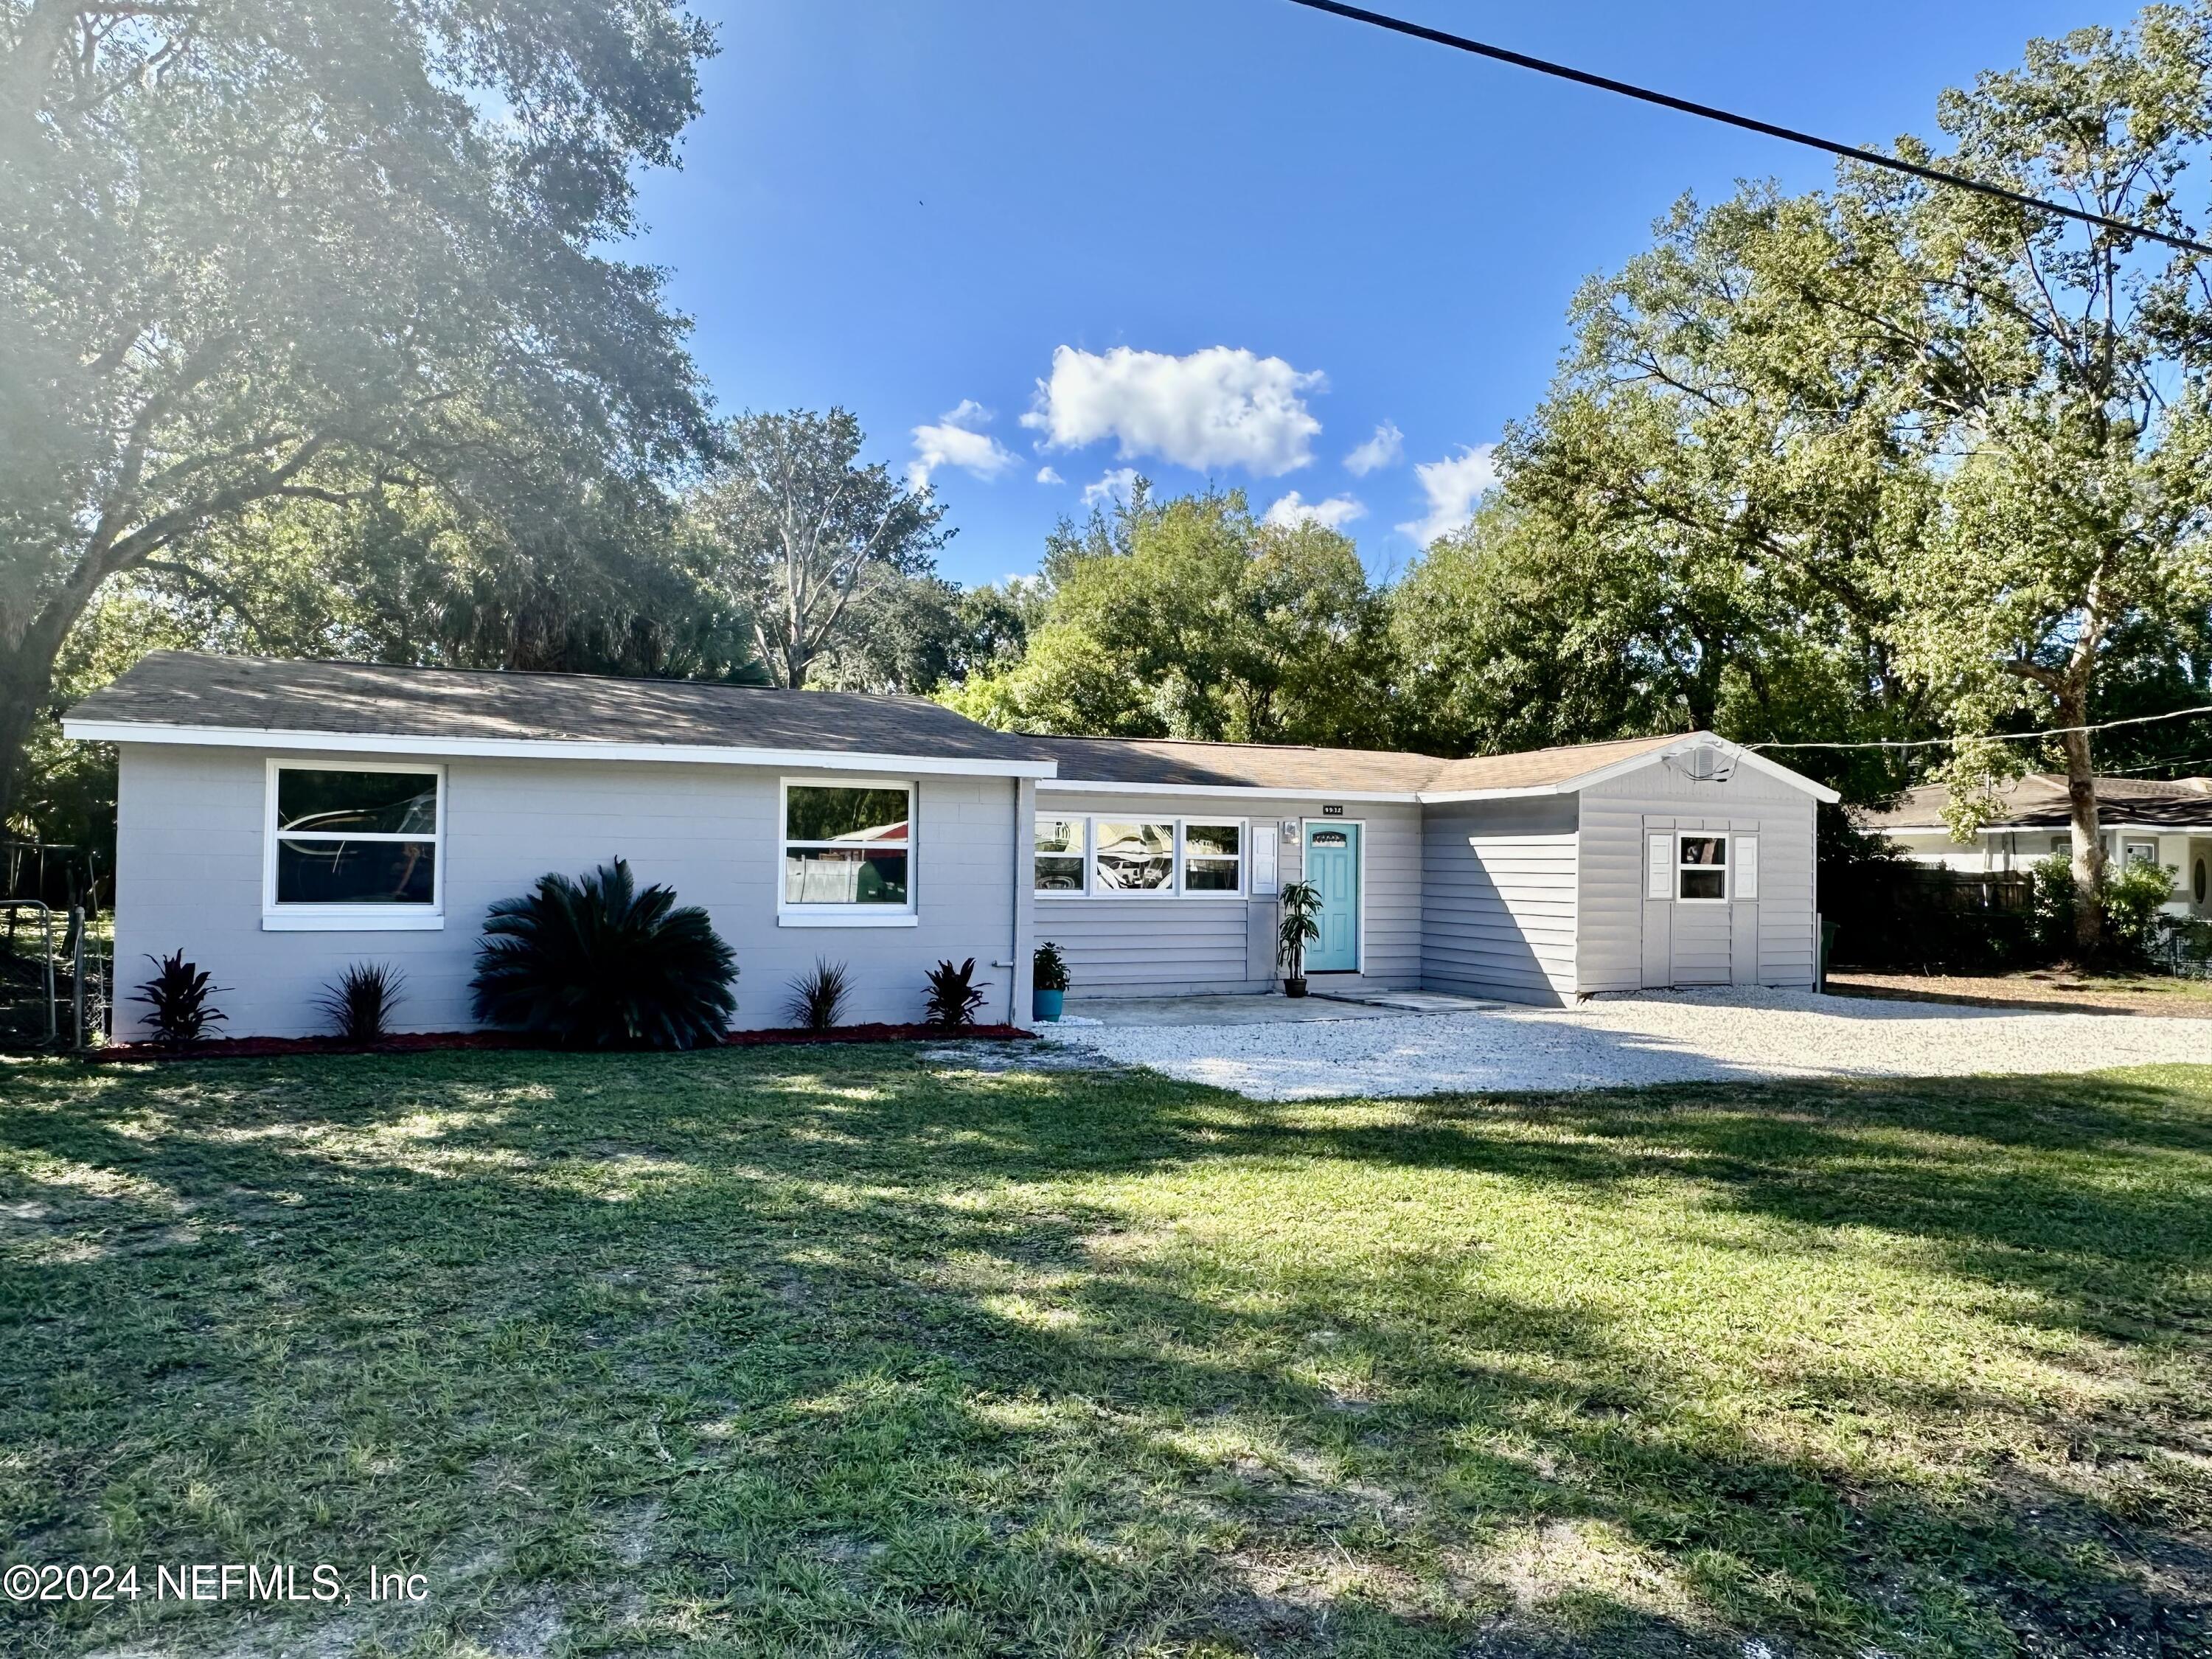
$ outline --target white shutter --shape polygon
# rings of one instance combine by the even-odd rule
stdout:
[[[1733,896],[1739,899],[1755,901],[1759,896],[1759,837],[1755,836],[1738,836],[1732,838],[1731,855],[1735,862]]]
[[[1673,879],[1675,865],[1673,836],[1655,833],[1648,837],[1648,869],[1647,899],[1665,900],[1672,896]]]

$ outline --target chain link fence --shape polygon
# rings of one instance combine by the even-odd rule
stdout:
[[[100,889],[95,864],[78,848],[36,843],[0,842],[0,1050],[81,1050],[101,1043],[112,1028],[112,965],[108,928],[94,906]]]

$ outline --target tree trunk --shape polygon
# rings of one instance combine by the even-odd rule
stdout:
[[[2075,896],[2075,946],[2077,956],[2086,963],[2100,954],[2104,942],[2103,890],[2105,859],[2099,810],[2095,798],[2090,733],[2079,730],[2066,732],[2062,738],[2067,762]],[[2077,727],[2087,725],[2086,697],[2077,694],[2061,696],[2058,710],[2062,725]]]
[[[20,657],[0,683],[0,836],[11,836],[10,821],[15,807],[15,794],[32,731],[51,690],[51,659],[37,667]]]

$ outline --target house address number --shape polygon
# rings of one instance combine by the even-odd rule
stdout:
[[[1340,804],[1328,804],[1322,806],[1322,812],[1324,817],[1339,817],[1344,816],[1344,806]]]

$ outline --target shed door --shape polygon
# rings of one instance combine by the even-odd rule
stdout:
[[[1756,836],[1730,834],[1726,826],[1646,823],[1644,842],[1644,915],[1642,983],[1653,988],[1757,982],[1758,844]]]

